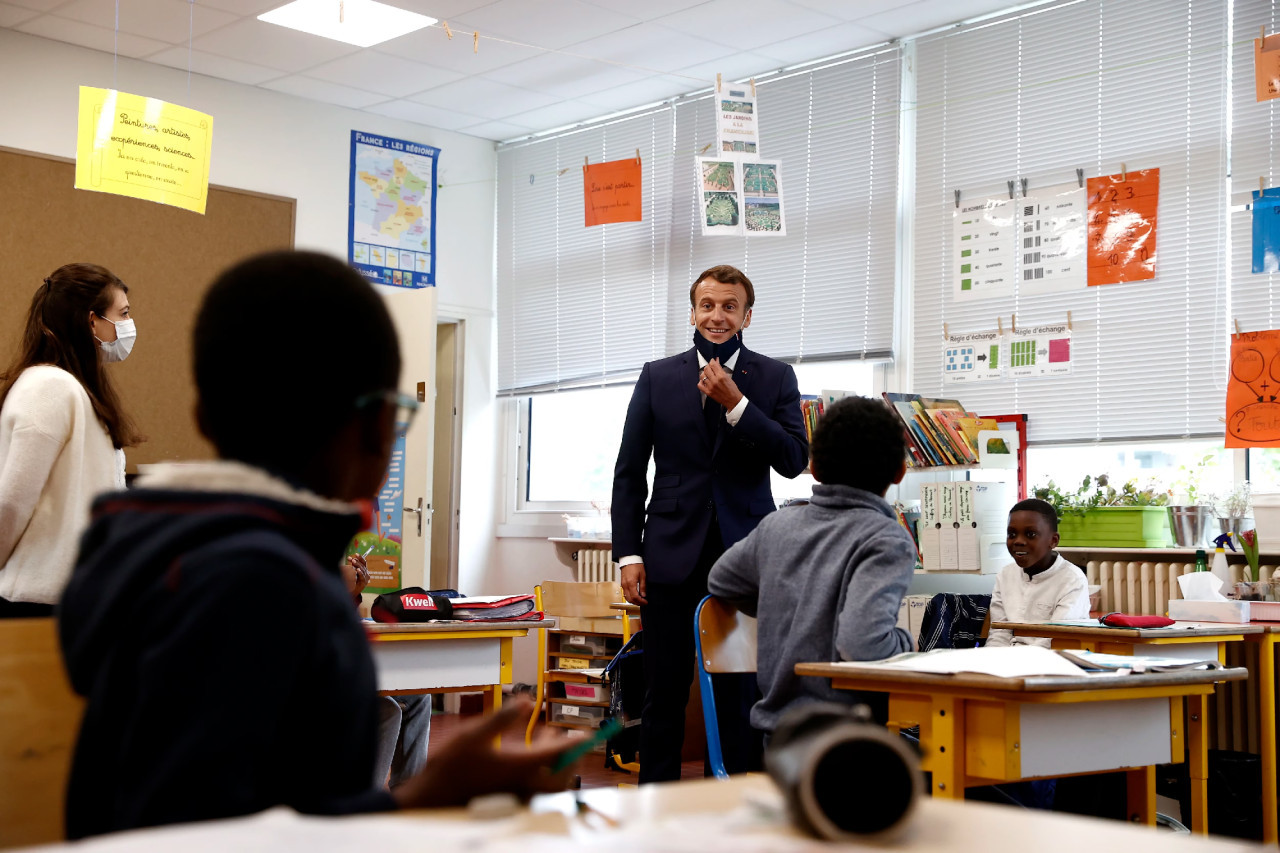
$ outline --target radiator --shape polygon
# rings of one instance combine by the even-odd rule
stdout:
[[[619,578],[616,564],[611,559],[611,552],[606,549],[593,549],[583,548],[577,552],[577,581],[582,582],[617,582]]]
[[[1099,609],[1101,613],[1117,611],[1131,614],[1164,615],[1170,599],[1182,598],[1176,577],[1195,570],[1193,562],[1090,561],[1084,567],[1089,583],[1101,586]],[[1210,746],[1214,748],[1259,753],[1259,734],[1257,725],[1258,689],[1256,678],[1252,676],[1248,681],[1219,684],[1210,702]],[[1246,666],[1253,675],[1258,672],[1258,645],[1232,643],[1227,645],[1227,666]],[[1262,565],[1259,570],[1259,580],[1280,580],[1280,566]],[[1231,584],[1241,580],[1244,564],[1230,564]],[[1160,646],[1153,646],[1150,653],[1159,654]]]

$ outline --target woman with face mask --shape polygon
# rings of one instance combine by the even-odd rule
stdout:
[[[100,492],[124,488],[124,449],[143,440],[124,411],[104,365],[126,359],[137,336],[129,307],[128,288],[106,268],[89,264],[63,265],[42,281],[33,296],[17,356],[0,381],[0,618],[50,615],[68,579],[93,500]]]

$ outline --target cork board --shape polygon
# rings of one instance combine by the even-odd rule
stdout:
[[[0,206],[0,241],[5,256],[0,282],[0,365],[7,366],[16,354],[32,294],[50,272],[65,263],[84,262],[105,265],[130,287],[130,304],[138,331],[137,343],[127,361],[107,367],[127,409],[148,441],[126,451],[128,470],[135,473],[138,464],[213,456],[212,447],[200,436],[194,420],[195,395],[191,367],[190,337],[200,300],[218,272],[238,260],[263,251],[292,248],[296,200],[210,186],[206,216],[140,200],[74,189],[74,161],[0,147],[0,184],[6,191]]]

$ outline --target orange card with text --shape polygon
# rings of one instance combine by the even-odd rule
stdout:
[[[1260,102],[1280,97],[1280,36],[1273,35],[1263,39],[1254,39],[1255,69],[1255,87],[1256,101]]]
[[[1159,168],[1091,178],[1088,181],[1088,285],[1092,286],[1151,279],[1155,278],[1157,217],[1159,193]]]
[[[584,166],[584,193],[585,227],[613,223],[642,221],[641,188],[641,160],[637,158],[628,159]]]
[[[1225,446],[1229,448],[1252,447],[1280,447],[1280,330],[1238,333],[1232,336],[1231,361],[1226,394],[1226,423]]]

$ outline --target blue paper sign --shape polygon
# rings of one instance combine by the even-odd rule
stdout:
[[[399,287],[420,288],[435,285],[436,249],[435,231],[438,148],[416,143],[352,130],[351,137],[349,215],[349,263],[373,283]]]
[[[1252,209],[1252,270],[1254,274],[1280,272],[1280,188],[1269,188],[1261,192],[1254,190]]]

